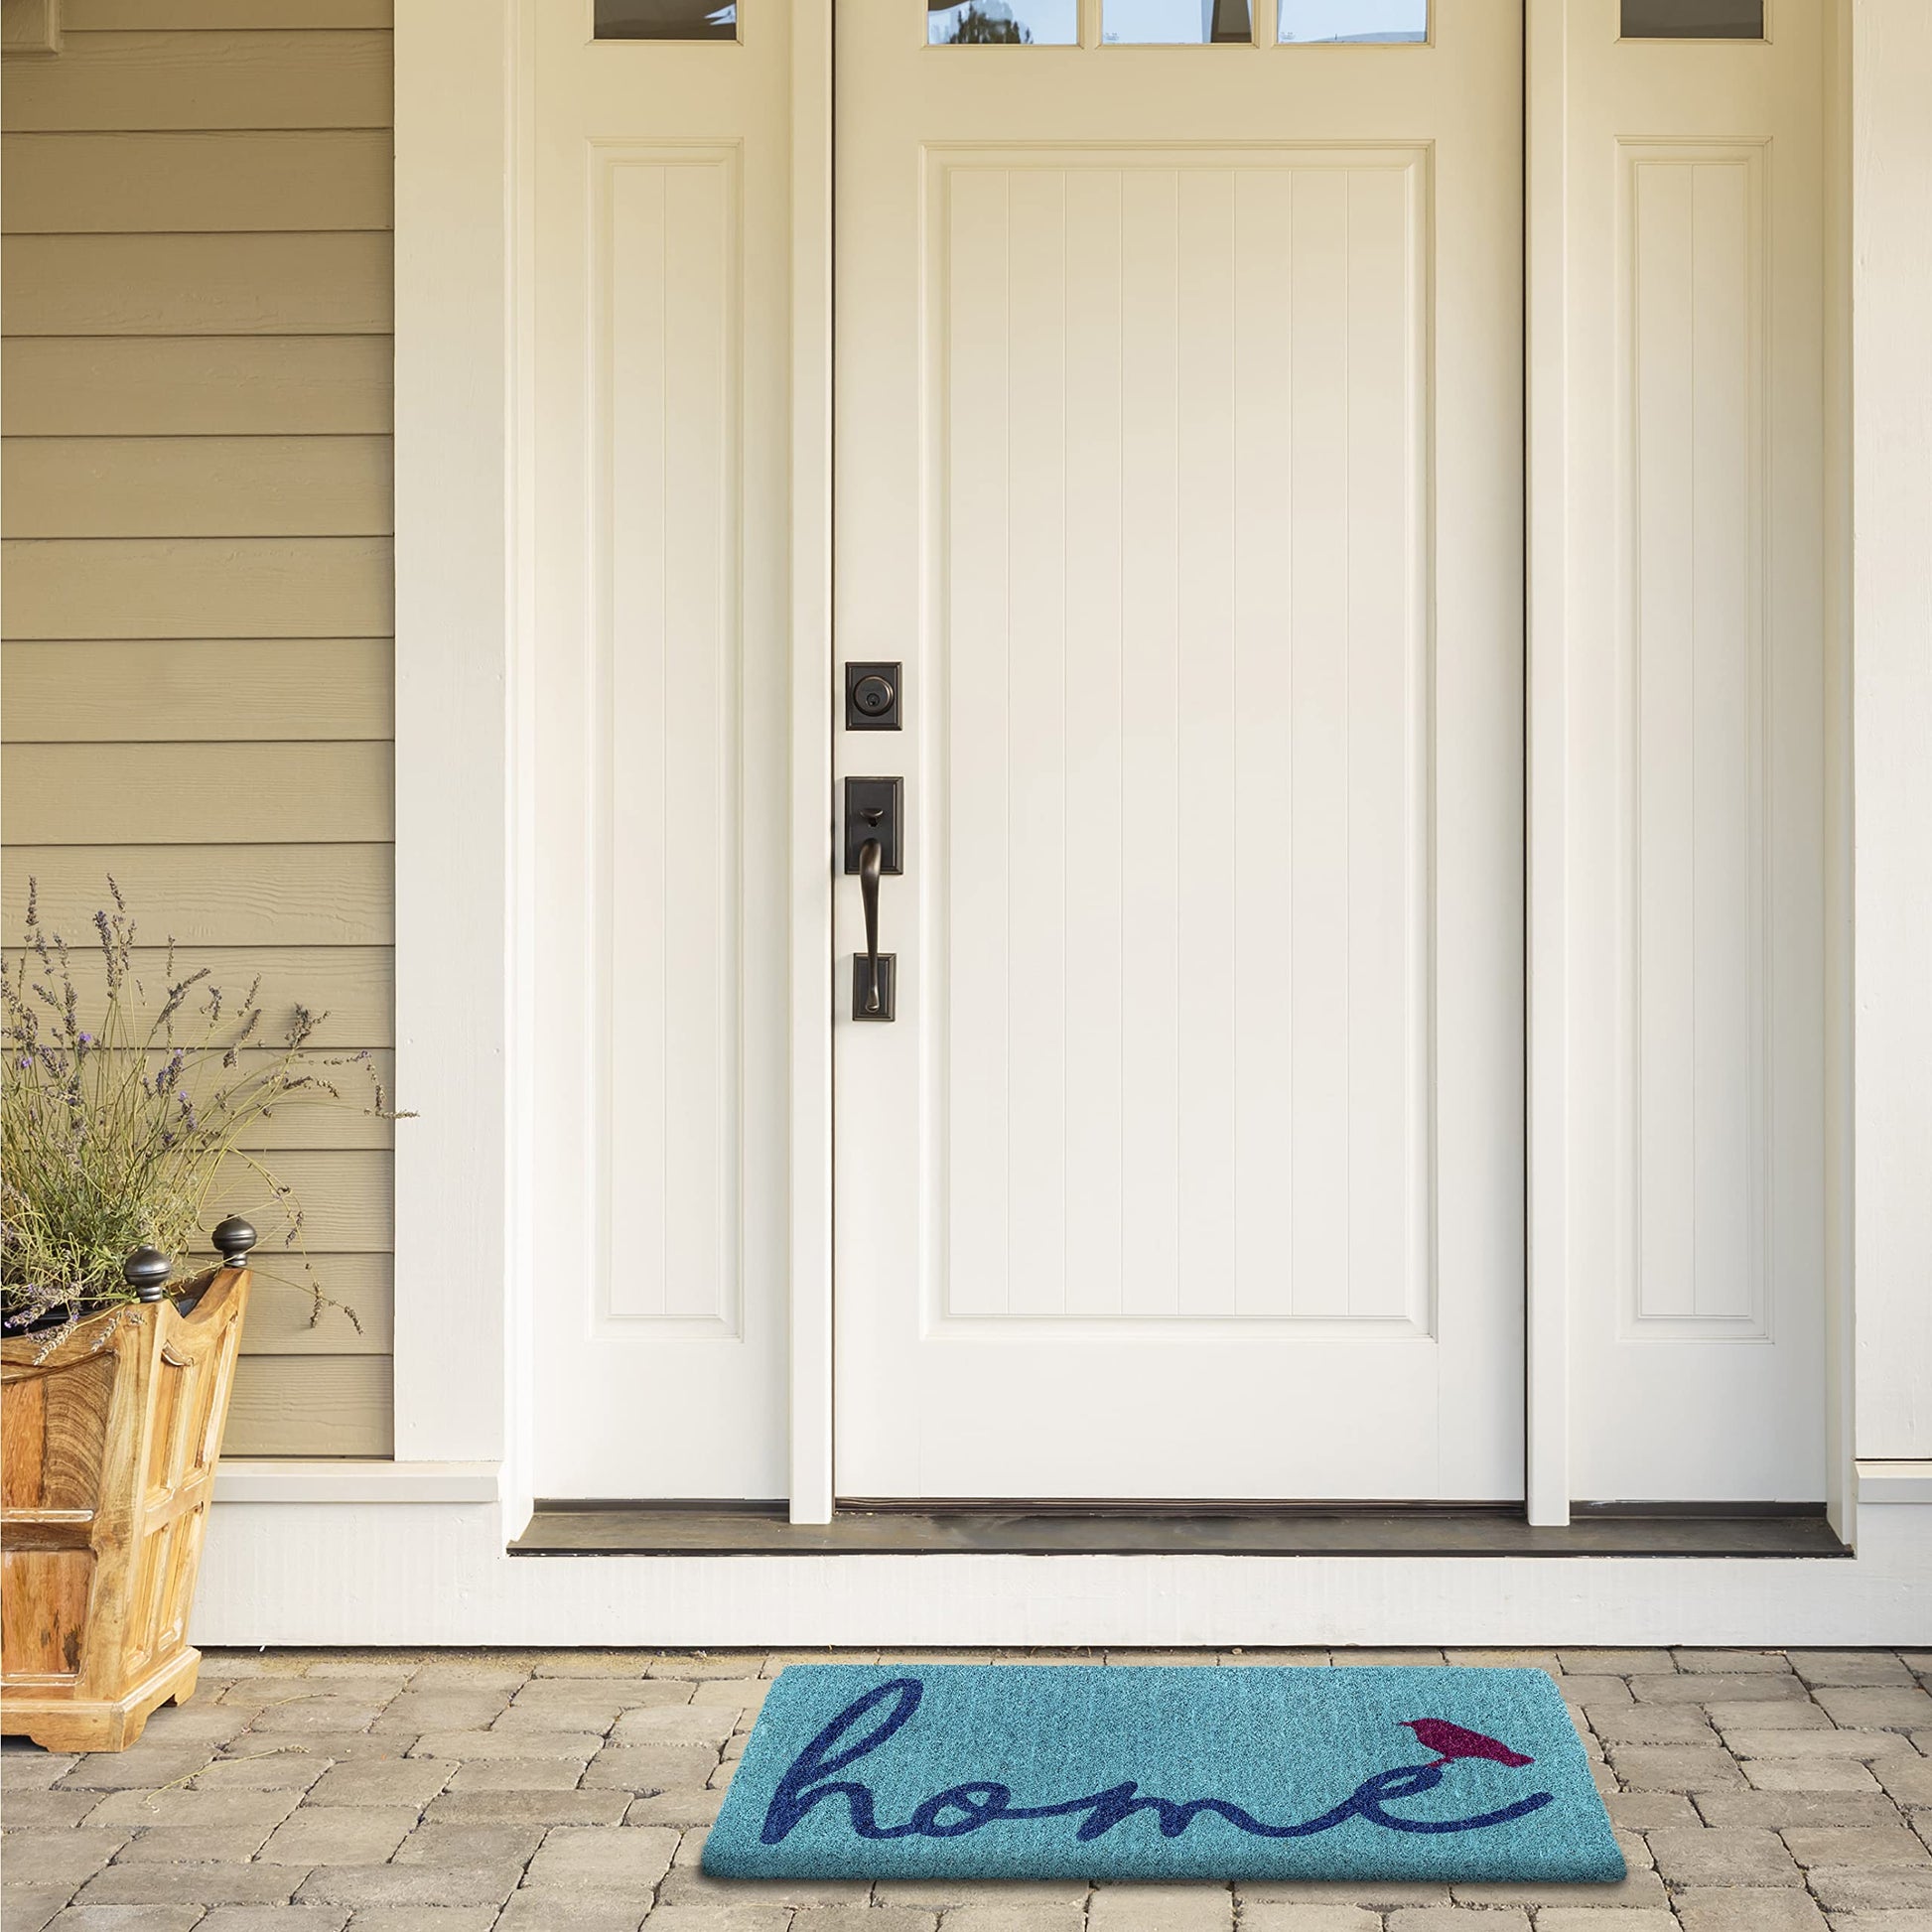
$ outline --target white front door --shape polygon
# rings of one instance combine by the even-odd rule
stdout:
[[[840,773],[903,778],[905,867],[881,885],[881,944],[897,959],[891,1024],[852,1019],[850,955],[864,946],[859,882],[839,883],[836,1082],[836,1485],[858,1498],[1506,1499],[1523,1494],[1521,11],[1511,0],[1436,0],[1426,44],[1283,45],[1270,4],[1246,46],[1247,7],[1218,0],[1018,0],[999,8],[840,5],[836,33],[836,653],[903,663],[901,732],[836,734]],[[1032,28],[1032,45],[928,44],[972,23]],[[1281,30],[1318,36],[1335,6],[1283,0]],[[1361,0],[1361,26],[1399,31],[1416,0]]]

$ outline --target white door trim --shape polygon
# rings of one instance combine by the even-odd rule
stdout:
[[[398,1094],[424,1118],[397,1146],[397,1454],[413,1461],[504,1462],[507,1494],[527,1491],[524,1329],[538,1266],[575,1267],[569,1229],[536,1227],[530,1152],[537,1128],[522,970],[536,938],[528,896],[531,655],[519,558],[528,519],[520,367],[528,333],[517,277],[520,0],[396,0],[397,969]],[[1916,614],[1929,582],[1908,533],[1927,511],[1932,376],[1877,325],[1924,302],[1928,279],[1911,189],[1925,158],[1911,104],[1932,81],[1932,31],[1917,0],[1845,0],[1851,26],[1851,211],[1862,324],[1849,349],[1863,375],[1848,456],[1861,506],[1848,608],[1865,641],[1848,681],[1861,758],[1858,1146],[1861,1353],[1858,1391],[1888,1454],[1924,1364],[1904,1344],[1924,1307],[1921,1208],[1905,1179],[1904,1150],[1932,1145],[1932,1101],[1922,1080],[1927,920],[1919,913],[1932,835],[1922,768],[1889,751],[1932,734],[1932,683]],[[799,1520],[822,1520],[830,1505],[829,942],[828,530],[830,0],[796,0],[801,57],[794,85],[794,657],[791,1171],[793,1509]],[[1530,1497],[1533,1522],[1560,1522],[1567,1513],[1565,1118],[1575,1104],[1564,1068],[1563,454],[1561,288],[1563,8],[1535,6],[1528,53],[1529,343]],[[1834,1489],[1856,1493],[1848,1442]]]
[[[1564,477],[1568,450],[1564,250],[1566,133],[1563,107],[1569,10],[1560,5],[1526,7],[1525,85],[1526,639],[1525,643],[1526,1195],[1526,1499],[1530,1524],[1559,1527],[1570,1522],[1567,1125],[1564,893],[1566,852],[1564,657],[1567,522],[1563,488],[1538,490],[1537,479]]]
[[[1932,1451],[1932,1198],[1924,1182],[1932,1150],[1932,556],[1924,537],[1932,515],[1932,376],[1923,353],[1925,313],[1932,300],[1932,224],[1927,223],[1932,134],[1923,106],[1932,81],[1932,11],[1919,0],[1852,0],[1851,250],[1853,336],[1851,606],[1858,640],[1851,679],[1856,786],[1856,900],[1844,900],[1857,933],[1856,1004],[1859,1032],[1853,1089],[1858,1286],[1856,1364],[1857,1449],[1866,1457],[1908,1458]]]
[[[506,1461],[517,1425],[510,1311],[526,1273],[519,1259],[529,1221],[528,1071],[516,1000],[518,959],[531,927],[519,897],[528,868],[518,839],[518,803],[530,754],[516,711],[527,654],[515,605],[517,519],[513,182],[516,0],[402,0],[395,19],[395,483],[396,486],[395,831],[397,1098],[421,1120],[401,1125],[395,1151],[395,1266],[400,1295],[395,1329],[395,1456],[417,1462]]]
[[[832,1013],[832,0],[792,0],[792,556],[793,635],[790,1195],[791,1309],[791,1520],[802,1523],[829,1523],[833,1512]]]

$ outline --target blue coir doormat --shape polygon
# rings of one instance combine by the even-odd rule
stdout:
[[[787,1667],[771,1689],[703,1854],[704,1870],[723,1877],[1228,1878],[1618,1881],[1626,1867],[1558,1688],[1541,1671],[1468,1668],[814,1666]]]

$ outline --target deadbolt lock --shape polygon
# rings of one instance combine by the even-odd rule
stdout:
[[[845,725],[848,730],[881,731],[900,729],[900,682],[901,666],[898,662],[855,661],[845,665]]]

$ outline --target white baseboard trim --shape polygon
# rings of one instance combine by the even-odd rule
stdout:
[[[285,1496],[218,1505],[207,1540],[194,1636],[214,1645],[735,1647],[850,1645],[1659,1645],[1848,1646],[1926,1643],[1932,1591],[1932,1505],[1888,1501],[1861,1508],[1859,1556],[1836,1559],[1522,1558],[1277,1558],[1186,1556],[506,1557],[502,1508],[490,1503],[325,1502],[290,1510]]]
[[[224,1459],[216,1469],[214,1499],[217,1503],[290,1504],[491,1503],[501,1495],[501,1464],[494,1462],[411,1462],[330,1459]]]
[[[1861,1460],[1857,1463],[1859,1501],[1863,1503],[1932,1504],[1932,1459]],[[1928,1611],[1928,1621],[1932,1624],[1932,1611]]]

